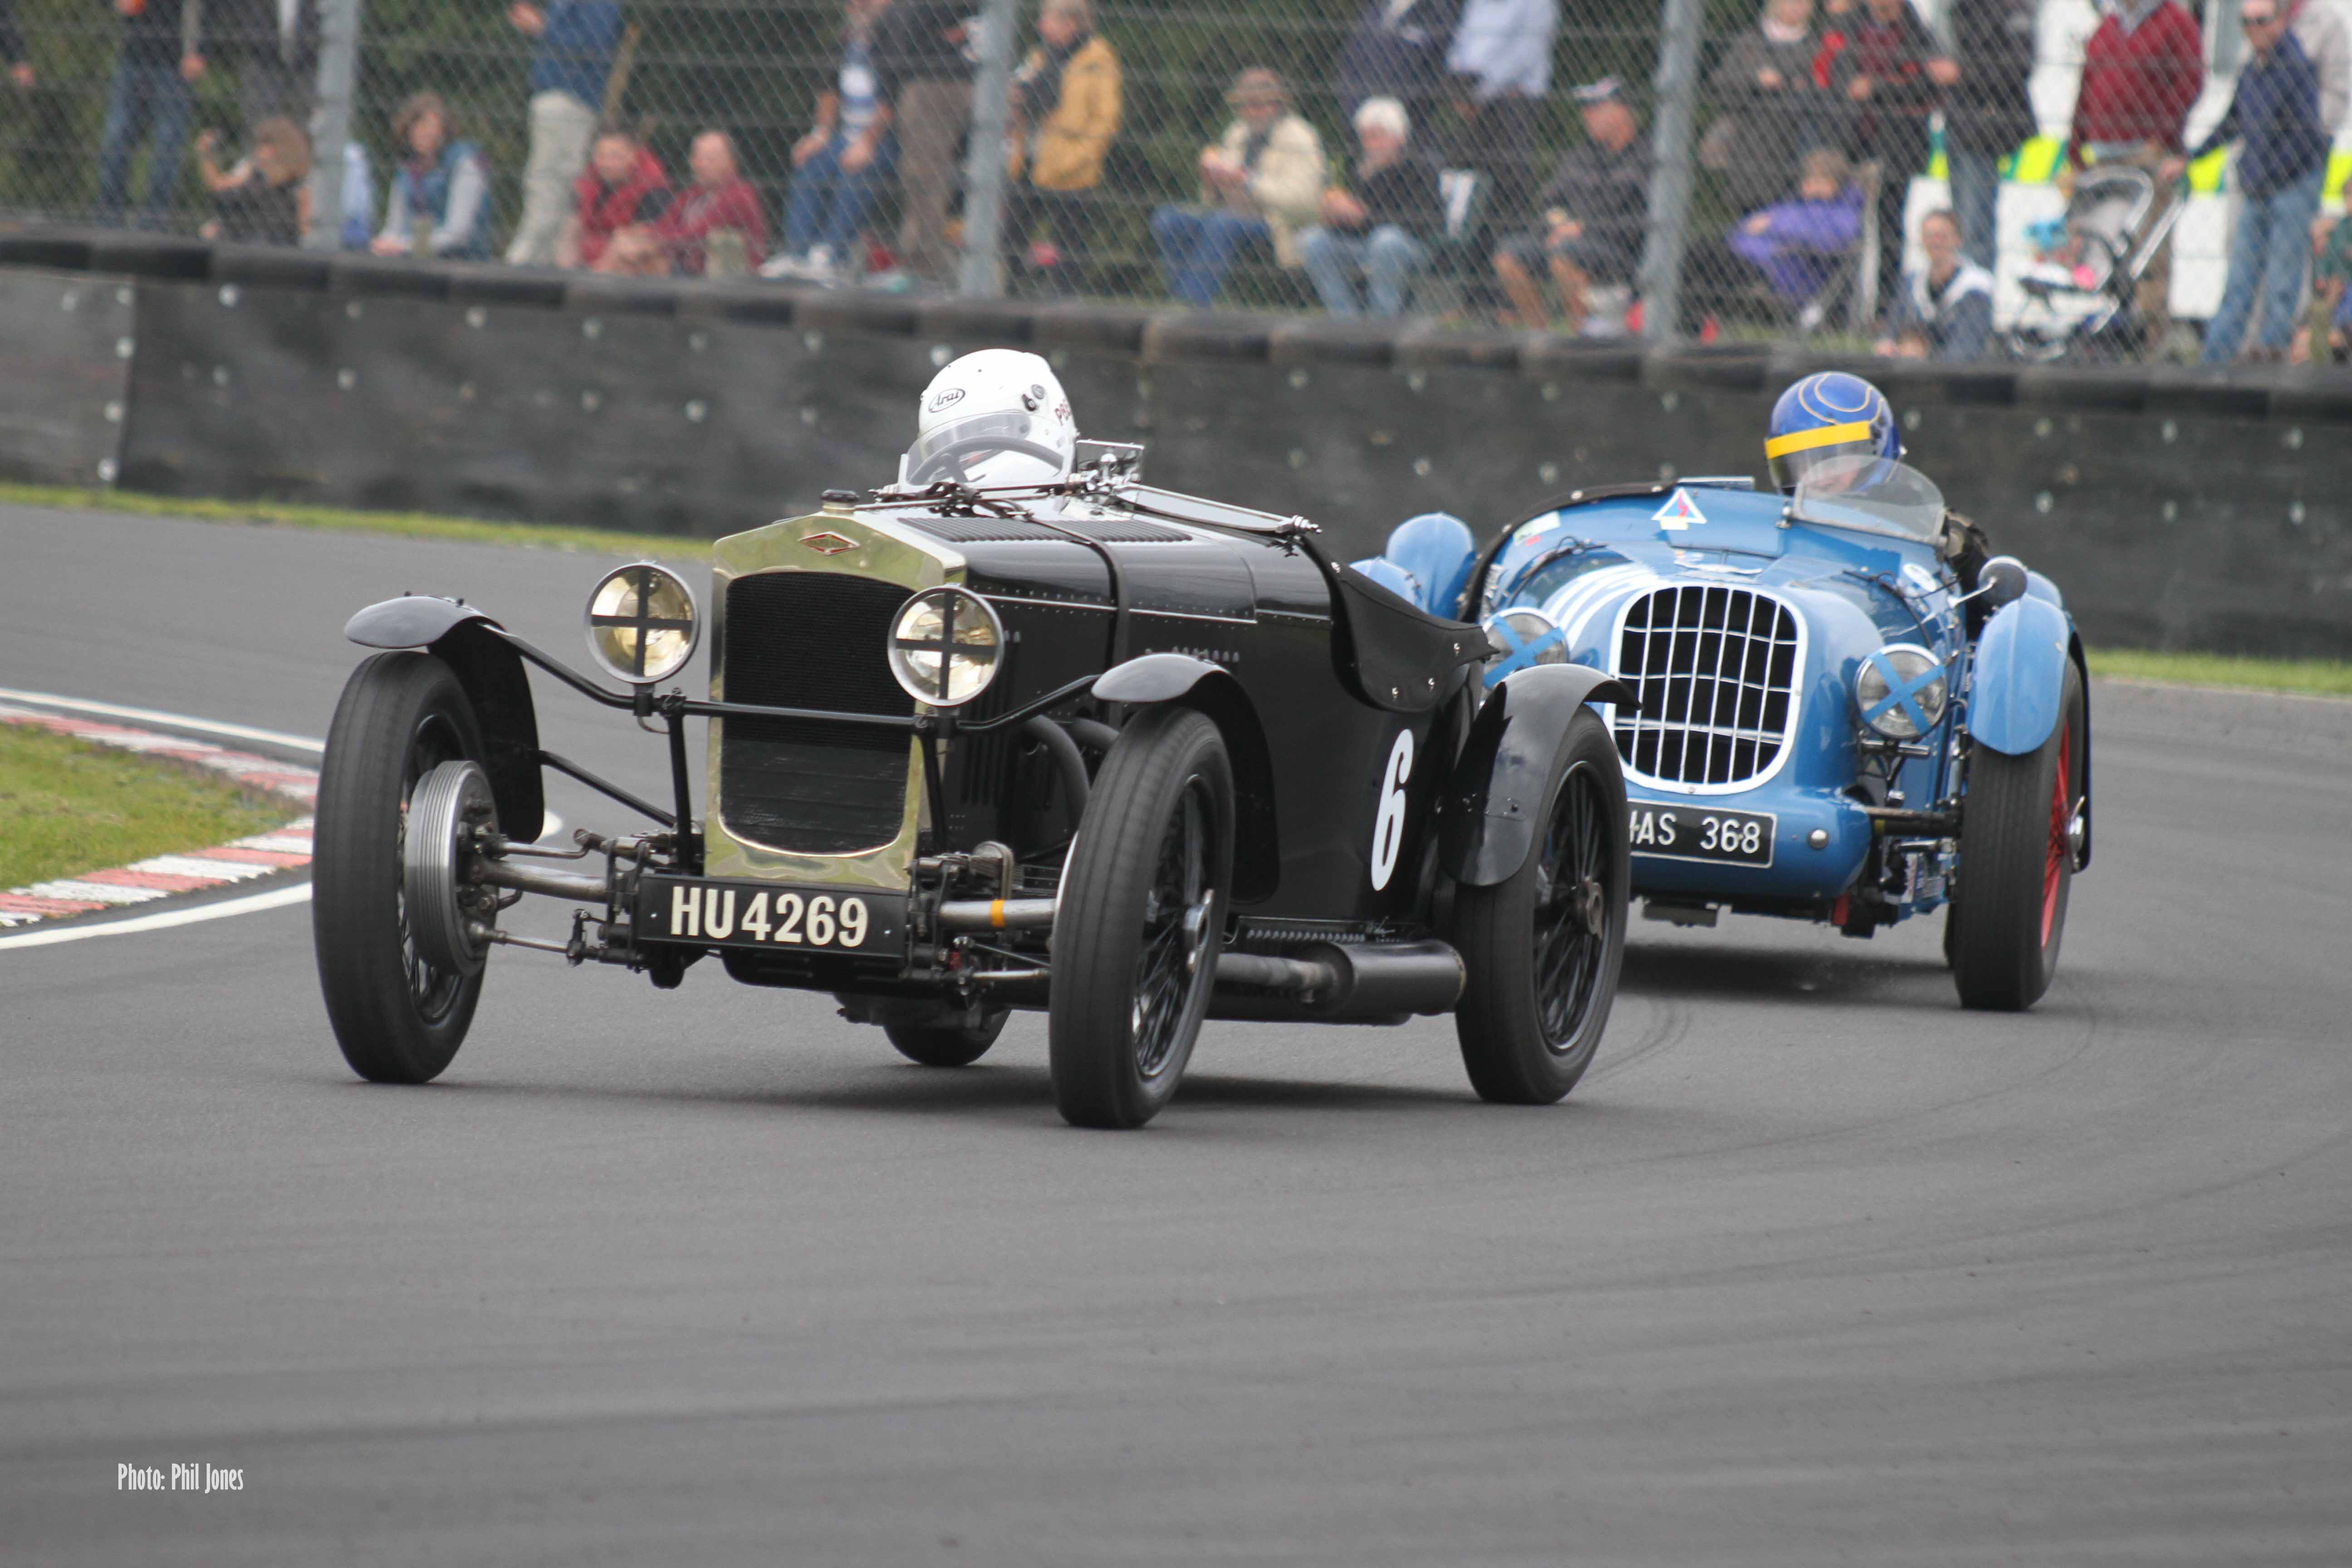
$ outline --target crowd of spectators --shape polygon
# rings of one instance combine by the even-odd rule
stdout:
[[[1307,91],[1268,63],[1242,68],[1224,92],[1230,118],[1198,153],[1192,196],[1136,210],[1136,190],[1108,185],[1129,111],[1119,51],[1087,0],[1039,0],[1011,84],[998,266],[1012,286],[1042,292],[1094,293],[1118,253],[1115,289],[1134,289],[1137,240],[1169,296],[1205,308],[1248,273],[1246,295],[1381,317],[1435,307],[1603,337],[1638,323],[1653,183],[1653,139],[1637,99],[1613,76],[1571,88],[1549,109],[1562,0],[1364,0]],[[972,0],[843,0],[833,64],[782,168],[777,231],[727,129],[696,129],[680,183],[621,114],[635,35],[619,0],[510,0],[504,16],[528,47],[527,153],[511,226],[499,223],[489,160],[443,98],[420,91],[398,106],[380,210],[363,153],[344,173],[346,235],[381,254],[488,259],[501,230],[507,262],[642,275],[743,275],[936,289],[952,284],[964,258],[960,203],[982,23]],[[1914,0],[1765,0],[1754,22],[1715,48],[1700,89],[1698,223],[1685,278],[1685,320],[1817,330],[1835,303],[1886,353],[1961,360],[1994,353],[2003,166],[2039,130],[2029,93],[2041,0],[1946,0],[1932,28]],[[2344,337],[2347,237],[2319,210],[2331,146],[2352,94],[2352,39],[2331,0],[2238,0],[2247,50],[2226,115],[2193,147],[2187,126],[2205,87],[2205,37],[2182,0],[2103,0],[2058,155],[2061,197],[2089,170],[2138,169],[2150,182],[2120,283],[2138,353],[2200,352],[2207,362],[2329,353]],[[212,235],[286,244],[310,228],[310,118],[320,46],[319,0],[100,0],[118,15],[119,39],[98,152],[95,217],[162,225],[182,179],[196,86],[214,71],[233,75],[247,147],[225,167],[212,131],[194,148]],[[2222,298],[2197,349],[2171,329],[2170,218],[2189,163],[2231,145],[2239,199]],[[8,0],[0,0],[0,91],[37,81]],[[1939,151],[1949,195],[1905,235],[1916,182]],[[1334,156],[1301,98],[1321,113],[1335,106],[1354,145]],[[1571,104],[1583,133],[1563,148],[1550,132]]]

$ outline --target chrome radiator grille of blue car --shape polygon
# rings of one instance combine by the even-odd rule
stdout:
[[[1774,773],[1787,748],[1797,709],[1796,685],[1801,664],[1801,624],[1789,607],[1769,595],[1737,585],[1687,584],[1657,589],[1629,602],[1618,633],[1616,673],[1642,698],[1639,712],[1621,705],[1615,709],[1612,726],[1629,779],[1696,790],[1739,788]]]

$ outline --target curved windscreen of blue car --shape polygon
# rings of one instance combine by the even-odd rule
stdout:
[[[1922,542],[1939,540],[1944,530],[1945,504],[1939,489],[1923,474],[1897,461],[1866,454],[1829,459],[1806,471],[1791,501],[1791,515],[1799,521]]]

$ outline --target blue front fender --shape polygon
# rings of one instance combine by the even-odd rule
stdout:
[[[2063,611],[2042,597],[2028,595],[1998,611],[1977,641],[1969,718],[1969,731],[1975,742],[2009,755],[2029,755],[2043,744],[2058,722],[2070,657],[2071,629]]]

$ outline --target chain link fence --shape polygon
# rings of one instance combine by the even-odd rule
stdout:
[[[1586,335],[1789,340],[1951,359],[2186,354],[2222,300],[2237,184],[2221,153],[2174,166],[2220,119],[2247,47],[2237,12],[2280,0],[0,0],[0,222],[88,222],[642,274],[743,274],[880,289],[942,289],[1510,323]],[[2325,170],[2324,200],[2340,204],[2347,154]]]

